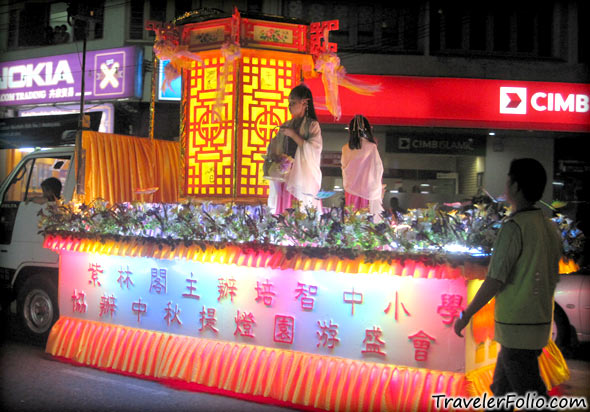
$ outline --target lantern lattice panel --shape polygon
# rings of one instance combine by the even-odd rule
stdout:
[[[266,197],[268,193],[268,183],[263,178],[262,166],[268,143],[280,125],[289,118],[288,105],[288,96],[290,91],[297,83],[298,66],[291,61],[283,59],[252,57],[243,57],[241,68],[241,92],[239,100],[240,121],[238,127],[237,192],[237,197]]]
[[[221,120],[214,115],[213,108],[216,102],[216,92],[220,75],[223,71],[224,58],[220,57],[204,58],[203,63],[198,63],[188,72],[186,81],[189,86],[189,101],[187,107],[186,126],[185,189],[186,194],[190,196],[201,196],[222,198],[232,196],[234,176],[234,140],[235,106],[234,99],[235,89],[234,78],[235,68],[230,64],[221,108],[222,113]]]

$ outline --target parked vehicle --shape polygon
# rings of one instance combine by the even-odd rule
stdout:
[[[31,201],[32,198],[42,195],[41,182],[48,177],[56,177],[62,182],[62,196],[66,201],[72,198],[75,180],[73,174],[74,146],[67,146],[46,150],[39,150],[26,155],[0,186],[0,197],[2,201],[0,208],[0,285],[2,289],[2,310],[8,310],[6,306],[16,298],[17,302],[17,313],[30,337],[45,337],[59,316],[57,301],[58,257],[56,253],[42,247],[43,237],[39,233],[37,213],[45,206]]]
[[[76,179],[74,167],[75,147],[71,145],[48,149],[36,150],[26,155],[0,185],[0,287],[2,311],[9,310],[16,299],[16,311],[27,334],[34,339],[46,339],[52,326],[59,317],[57,294],[59,257],[57,253],[43,247],[43,237],[39,234],[38,213],[45,205],[30,201],[43,196],[41,182],[50,177],[58,178],[62,184],[61,198],[65,201],[72,201],[76,192]],[[121,144],[104,144],[104,149],[110,156],[98,156],[89,161],[89,155],[85,156],[84,170],[87,176],[94,176],[94,180],[99,179],[105,187],[112,188],[118,185],[130,190],[140,181],[138,167],[140,156],[142,163],[152,165],[151,171],[169,168],[179,163],[178,150],[163,150],[159,158],[150,155],[146,147],[152,147],[147,139],[90,132],[94,135],[84,135],[82,139],[90,145],[94,142],[96,148],[100,147],[98,142],[128,141],[127,149],[121,156],[132,156],[134,160],[120,164],[112,164],[119,150],[124,151]],[[109,201],[135,201],[134,194],[113,200],[103,194],[97,196]],[[177,194],[166,193],[166,202],[178,201]],[[174,181],[178,176],[170,172],[168,179],[171,186],[178,186]],[[85,186],[85,195],[92,196],[96,195]],[[175,142],[164,142],[163,144],[174,146]],[[119,173],[112,173],[116,166]],[[117,195],[125,191],[119,190]]]
[[[564,348],[576,343],[590,341],[590,269],[583,269],[579,271],[571,274],[561,275],[561,278],[556,287],[553,331],[552,335],[553,339],[559,347]]]

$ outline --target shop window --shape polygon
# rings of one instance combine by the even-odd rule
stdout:
[[[45,36],[46,44],[58,44],[70,42],[73,34],[73,28],[68,23],[68,8],[65,2],[51,4],[50,7],[49,23],[45,28]]]
[[[578,39],[578,54],[579,56],[578,61],[581,63],[588,63],[590,60],[590,31],[589,26],[587,20],[587,16],[590,15],[590,4],[587,2],[580,2],[578,5],[578,28],[579,32]]]
[[[46,44],[44,30],[39,30],[40,27],[44,28],[47,26],[49,18],[49,4],[39,3],[26,3],[19,14],[18,43],[18,47],[25,47],[40,46]]]
[[[420,37],[420,31],[425,29],[420,27],[420,5],[410,1],[389,3],[385,2],[366,3],[360,3],[356,1],[339,1],[336,5],[333,1],[327,0],[304,1],[300,0],[288,0],[283,3],[283,16],[295,18],[310,22],[335,19],[339,20],[339,30],[330,32],[330,42],[338,43],[338,50],[342,52],[351,51],[363,53],[386,53],[402,51],[417,51]]]
[[[144,0],[130,0],[130,14],[129,37],[130,40],[142,40],[144,32],[144,19],[143,15],[144,9]]]
[[[295,18],[299,19],[303,19],[303,2],[300,0],[290,0],[285,2],[285,16]]]
[[[167,0],[150,0],[149,5],[149,20],[151,20],[163,22],[167,21],[166,16],[166,8]],[[149,31],[148,34],[150,38],[155,38],[155,31]]]
[[[85,24],[87,21],[87,40],[103,38],[104,16],[104,1],[94,1],[91,5],[84,3],[73,2],[69,3],[64,2],[44,3],[26,3],[9,11],[7,43],[9,49],[24,47],[33,47],[66,43],[83,40]]]
[[[516,33],[517,41],[517,51],[525,53],[532,53],[534,50],[535,22],[534,24],[535,17],[527,10],[519,10],[517,13],[517,23],[516,27],[517,29]]]
[[[103,37],[104,19],[104,1],[95,1],[91,4],[83,3],[70,3],[67,10],[68,20],[73,26],[73,40],[76,41],[91,40],[98,39]]]
[[[366,5],[365,6],[358,8],[358,45],[362,47],[363,46],[370,46],[374,45],[375,18],[375,11],[373,7]]]
[[[487,17],[485,13],[480,9],[476,9],[471,11],[470,15],[469,34],[469,46],[471,50],[483,51],[486,50],[487,44]]]
[[[447,54],[472,54],[472,53],[504,56],[511,55],[531,57],[533,56],[546,57],[552,56],[552,48],[555,34],[554,27],[554,8],[564,7],[550,3],[518,3],[518,8],[508,7],[506,3],[502,2],[486,5],[471,6],[464,3],[459,3],[448,1],[432,1],[430,9],[430,47],[433,54],[439,52]],[[568,9],[562,9],[561,14],[568,13]]]
[[[334,6],[334,18],[339,20],[339,30],[330,32],[330,36],[329,41],[336,43],[341,47],[347,47],[350,42],[350,37],[349,29],[350,25],[349,20],[349,7],[346,5],[339,4]]]
[[[147,31],[144,29],[146,20],[166,22],[178,17],[187,11],[192,10],[192,1],[184,0],[174,1],[174,16],[167,16],[167,0],[129,0],[129,40],[153,40],[155,37],[155,32],[151,30]]]
[[[444,48],[449,49],[462,49],[462,41],[463,21],[462,10],[453,7],[449,7],[442,10],[442,29],[444,33]]]
[[[493,50],[497,52],[506,52],[510,51],[510,40],[511,34],[510,15],[506,14],[505,10],[501,9],[502,10],[496,10],[493,16],[493,21],[494,25],[493,32]]]
[[[553,12],[551,4],[547,5],[542,3],[537,7],[539,8],[537,29],[538,41],[538,56],[548,57],[552,56],[553,29]],[[581,27],[587,27],[587,22],[582,22],[580,18]],[[584,36],[579,36],[580,41],[583,41]],[[581,17],[581,14],[578,15]]]
[[[18,14],[19,14],[18,10],[12,9],[9,14],[8,30],[7,37],[7,45],[8,49],[17,47],[18,31],[18,23],[17,25],[18,18]]]

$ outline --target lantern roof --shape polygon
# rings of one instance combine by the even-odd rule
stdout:
[[[176,18],[173,22],[176,25],[181,25],[204,22],[212,20],[228,18],[232,17],[232,13],[227,12],[216,8],[201,8],[186,13]],[[237,10],[242,18],[261,20],[284,23],[304,25],[309,25],[310,22],[300,19],[254,12]]]

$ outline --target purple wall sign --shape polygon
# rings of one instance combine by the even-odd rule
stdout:
[[[0,105],[8,106],[79,101],[81,92],[81,67],[82,57],[80,52],[62,55],[0,63]],[[135,97],[141,97],[141,66],[143,58],[142,50],[133,46],[121,48],[87,52],[86,59],[85,100],[104,100]]]

